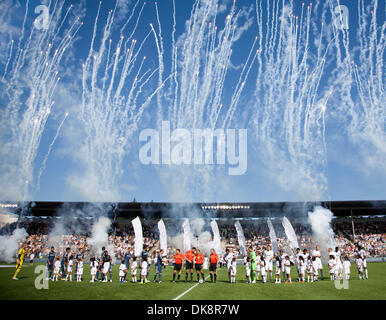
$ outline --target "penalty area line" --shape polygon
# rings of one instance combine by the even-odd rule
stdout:
[[[196,284],[187,290],[185,291],[181,294],[172,300],[178,300],[193,289],[201,283],[198,283]],[[209,274],[205,279],[206,281],[209,277]]]

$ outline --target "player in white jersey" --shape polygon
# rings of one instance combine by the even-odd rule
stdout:
[[[305,280],[306,265],[306,261],[304,259],[303,255],[299,255],[299,278],[298,282],[304,282]]]
[[[275,261],[275,283],[281,283],[281,279],[280,275],[281,271],[281,260],[279,256],[276,256]]]
[[[260,270],[262,278],[262,283],[266,283],[266,265],[265,258],[262,256],[259,263],[260,267]]]
[[[335,280],[336,266],[336,261],[334,255],[329,255],[328,268],[329,268],[330,280]]]
[[[267,248],[268,249],[264,251],[264,255],[266,266],[266,270],[269,275],[270,282],[272,282],[273,263],[274,255],[273,250],[272,252],[271,246],[268,245]]]
[[[132,282],[135,283],[137,282],[137,270],[138,264],[136,260],[136,257],[133,257],[133,261],[131,265],[131,272]]]
[[[366,261],[367,256],[366,252],[363,247],[359,246],[358,245],[359,254],[363,262],[363,268],[365,275],[366,279],[368,279],[368,278],[367,261],[367,259]]]
[[[83,269],[83,261],[80,257],[78,260],[76,274],[76,280],[77,282],[81,282],[82,281]]]
[[[90,266],[91,279],[90,282],[94,282],[95,280],[95,276],[98,270],[99,265],[97,261],[96,262],[95,258],[91,258],[90,261],[91,261]]]
[[[318,272],[319,268],[319,264],[316,257],[314,255],[312,258],[312,264],[314,276],[313,280],[316,282],[317,280],[318,282],[318,277],[319,273]]]
[[[338,278],[341,279],[342,279],[343,267],[341,253],[338,247],[336,247],[335,250],[335,257],[336,267],[335,272]]]
[[[61,264],[60,259],[59,255],[58,257],[57,255],[56,260],[54,264],[54,274],[53,281],[58,281],[58,277],[60,273]]]
[[[283,282],[287,281],[286,280],[285,265],[284,263],[287,256],[281,248],[279,251],[280,253],[281,265],[282,271],[281,269],[283,276]]]
[[[125,261],[126,260],[122,259],[119,269],[119,283],[123,283],[125,280],[125,276],[127,272],[126,263],[125,265]]]
[[[323,268],[321,258],[321,254],[319,250],[319,246],[317,244],[315,248],[316,249],[312,252],[312,256],[315,257],[315,265],[317,269],[317,272],[320,271],[321,279],[322,280],[324,279],[323,274]]]
[[[300,248],[297,248],[295,253],[294,254],[295,260],[295,264],[298,276],[298,282],[302,281],[301,280],[300,271],[300,257],[303,257],[303,253],[301,252]],[[304,259],[303,260],[304,262]]]
[[[357,254],[356,261],[357,268],[358,272],[359,279],[364,279],[363,270],[363,259],[362,259],[360,254]]]
[[[261,267],[260,263],[261,259],[261,256],[259,252],[257,252],[256,257],[256,280],[260,280],[259,279],[261,272]]]
[[[231,249],[227,248],[223,259],[227,269],[228,275],[228,279],[230,283],[231,281],[231,269],[232,263],[234,256],[234,254],[229,250]]]
[[[311,256],[308,256],[307,259],[306,263],[307,277],[307,282],[313,282],[313,276],[314,272],[313,265],[313,261]]]
[[[245,261],[246,275],[247,283],[251,283],[251,272],[250,261],[249,257],[245,257]]]
[[[286,277],[287,281],[286,279],[285,283],[292,283],[290,271],[291,271],[291,263],[288,255],[287,255],[284,261],[284,264]]]
[[[232,283],[236,283],[237,264],[237,258],[234,256],[230,266],[231,282]]]
[[[143,261],[142,260],[141,267],[141,284],[149,282],[147,280],[148,267],[148,263],[147,260]]]
[[[68,281],[72,281],[72,273],[74,260],[73,262],[73,258],[72,254],[69,258],[68,264],[67,267],[67,272],[66,279],[64,280]]]
[[[343,270],[345,277],[346,280],[350,280],[351,268],[351,264],[348,257],[349,256],[345,256],[343,263]]]

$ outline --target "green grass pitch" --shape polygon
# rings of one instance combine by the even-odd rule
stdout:
[[[118,280],[118,265],[113,267],[113,283],[90,283],[89,265],[84,267],[83,283],[74,281],[70,282],[61,281],[55,282],[49,281],[49,289],[36,289],[34,284],[37,276],[34,271],[37,264],[32,265],[25,263],[17,281],[11,279],[15,269],[11,267],[0,267],[0,300],[15,299],[48,299],[52,300],[63,299],[86,299],[117,300],[121,299],[136,300],[171,300],[177,297],[194,286],[194,288],[179,299],[198,300],[260,300],[264,299],[283,300],[289,299],[302,300],[311,299],[324,300],[355,299],[360,300],[373,299],[382,300],[386,299],[386,263],[368,263],[369,280],[359,280],[355,266],[352,264],[352,271],[348,289],[336,289],[333,281],[330,281],[326,265],[324,270],[325,280],[312,283],[277,284],[268,282],[264,284],[259,281],[255,284],[247,284],[245,278],[245,270],[243,266],[238,267],[237,280],[236,284],[227,283],[227,274],[224,268],[218,270],[217,283],[207,282],[203,284],[197,284],[195,275],[193,283],[181,281],[177,283],[171,283],[172,275],[172,267],[167,267],[163,272],[163,283],[134,284],[130,282],[120,284]],[[153,281],[154,266],[151,267],[149,280]],[[292,279],[297,281],[296,270],[292,268]],[[184,270],[180,279],[185,280]],[[209,275],[209,271],[205,269],[205,276]]]

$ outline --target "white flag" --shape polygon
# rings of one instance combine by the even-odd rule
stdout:
[[[158,222],[158,226],[160,237],[160,249],[164,250],[164,255],[167,255],[167,235],[165,225],[162,219]]]
[[[136,218],[132,220],[132,224],[134,229],[135,237],[135,256],[140,256],[143,250],[143,238],[142,225],[140,220],[138,216],[137,218]]]
[[[237,233],[238,237],[238,241],[241,254],[246,255],[245,239],[244,235],[243,230],[239,221],[236,221],[235,226]]]
[[[219,256],[222,252],[221,243],[221,239],[218,226],[216,221],[214,220],[212,220],[210,224],[211,224],[212,231],[214,236],[213,237],[213,248]]]
[[[185,252],[191,248],[191,235],[190,224],[188,219],[185,219],[182,225],[184,232],[184,252]]]

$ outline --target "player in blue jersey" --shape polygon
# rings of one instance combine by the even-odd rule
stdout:
[[[54,246],[52,246],[47,256],[47,280],[50,279],[52,280],[52,275],[54,268],[55,259],[56,255],[55,251]]]
[[[68,247],[65,249],[65,253],[63,255],[61,262],[61,266],[62,276],[61,280],[65,280],[66,276],[66,273],[69,259],[71,250],[72,249]]]
[[[84,260],[84,257],[83,248],[79,248],[79,252],[75,255],[75,271],[78,270],[78,264],[79,262]]]
[[[128,250],[127,250],[124,255],[124,261],[126,269],[126,270],[130,270],[131,258],[131,252]],[[127,274],[126,272],[124,275],[124,280],[126,283],[126,278]]]

